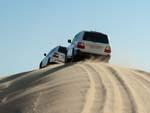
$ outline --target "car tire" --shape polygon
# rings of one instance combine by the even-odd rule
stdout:
[[[51,64],[50,60],[52,59],[50,58],[48,58],[47,65],[47,66]]]
[[[43,68],[42,65],[42,61],[39,66],[39,69]]]
[[[72,51],[72,55],[71,62],[74,62],[75,58],[75,53],[74,48]]]
[[[65,61],[66,64],[71,62],[72,59],[70,58],[66,58]]]
[[[66,54],[65,57],[65,63],[68,63],[68,59]]]
[[[68,58],[66,54],[65,63],[67,64],[68,63],[75,62],[75,57],[76,57],[74,49],[72,50],[72,54],[71,58]]]

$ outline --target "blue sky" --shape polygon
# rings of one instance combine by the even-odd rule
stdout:
[[[142,0],[77,0],[62,0],[64,1],[56,0],[0,0],[0,76],[3,76],[13,74],[38,68],[39,64],[43,57],[43,53],[49,51],[54,47],[58,45],[63,45],[68,46],[67,41],[68,38],[73,38],[74,35],[80,31],[85,30],[93,30],[105,33],[109,35],[112,48],[112,54],[111,63],[124,66],[133,68],[137,68],[148,71],[150,70],[150,61],[149,63],[150,53],[149,51],[150,47],[150,14],[149,16],[150,8],[150,1]]]

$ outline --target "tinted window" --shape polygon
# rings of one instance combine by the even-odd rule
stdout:
[[[75,40],[76,42],[80,34],[79,34],[75,35],[75,36],[72,42],[73,43],[75,43]]]
[[[66,47],[59,47],[58,52],[64,53],[68,52],[67,51]]]
[[[83,40],[95,42],[104,43],[109,43],[107,35],[101,33],[93,32],[85,32],[83,39]]]
[[[51,55],[55,50],[57,48],[52,49],[50,52],[49,52],[47,56]]]

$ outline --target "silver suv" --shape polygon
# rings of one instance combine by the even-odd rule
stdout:
[[[61,63],[59,62],[65,63],[66,54],[67,52],[67,48],[62,46],[58,46],[56,47],[49,52],[48,54],[44,53],[44,57],[45,55],[44,59],[40,62],[39,68],[43,68],[51,64]]]
[[[110,57],[111,52],[111,48],[109,42],[108,36],[105,34],[99,32],[91,31],[82,31],[75,35],[74,39],[71,42],[70,38],[68,41],[70,44],[67,49],[66,61],[68,62],[69,61],[74,59],[78,57],[80,57],[84,55],[92,55],[105,56]]]

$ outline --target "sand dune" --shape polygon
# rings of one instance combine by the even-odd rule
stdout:
[[[5,78],[5,79],[0,80],[0,113],[150,113],[150,73],[145,72],[116,66],[113,65],[86,61],[81,63],[64,65],[59,65],[49,66],[48,68],[26,72]]]

